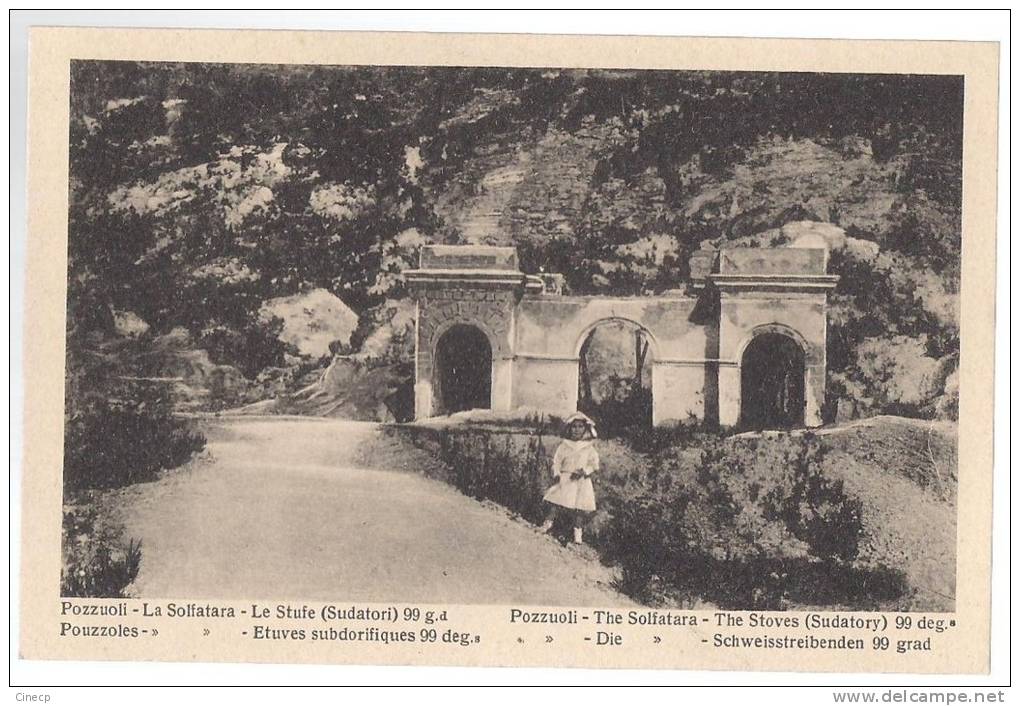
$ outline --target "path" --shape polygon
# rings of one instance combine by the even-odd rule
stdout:
[[[378,443],[379,427],[374,424],[325,419],[247,418],[210,423],[207,456],[153,483],[134,485],[115,498],[127,537],[141,538],[143,555],[140,573],[129,590],[134,596],[148,598],[326,600],[393,602],[572,605],[626,605],[630,601],[609,588],[610,571],[575,548],[562,546],[499,509],[467,497],[445,484],[412,472],[384,470],[376,466],[391,465],[384,457],[364,458]],[[423,453],[410,447],[404,461]]]

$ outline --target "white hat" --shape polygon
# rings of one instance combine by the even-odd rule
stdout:
[[[585,423],[592,438],[597,438],[597,433],[594,421],[584,413],[577,411],[564,420],[564,427],[566,428],[575,422],[580,421]]]

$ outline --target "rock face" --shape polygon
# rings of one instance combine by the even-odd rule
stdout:
[[[552,130],[541,136],[522,135],[517,142],[491,149],[482,148],[466,160],[462,173],[454,180],[433,192],[436,200],[436,211],[464,243],[492,245],[512,245],[532,239],[540,240],[574,234],[581,221],[599,156],[611,144],[607,128],[584,128],[574,133]]]
[[[526,151],[516,151],[487,156],[476,165],[483,170],[477,182],[469,186],[461,186],[447,196],[442,203],[446,222],[457,231],[466,242],[485,244],[506,244],[506,235],[500,227],[500,223],[517,187],[525,180],[530,159]]]
[[[283,319],[283,330],[280,336],[281,340],[295,347],[300,355],[314,358],[318,358],[331,354],[330,346],[335,342],[347,347],[358,324],[358,316],[340,299],[325,289],[315,289],[308,292],[269,300],[262,307],[260,315],[265,322],[274,317]]]
[[[149,324],[132,311],[119,311],[115,310],[113,312],[114,328],[117,335],[133,338],[143,335],[150,329]]]
[[[781,232],[788,240],[792,247],[818,247],[823,246],[831,251],[843,249],[846,245],[847,236],[843,228],[830,223],[825,223],[813,221],[796,221],[782,225]]]
[[[202,410],[243,400],[250,384],[235,366],[216,364],[211,360],[207,351],[200,349],[185,328],[178,327],[167,333],[153,339],[151,347],[143,356],[143,371],[165,378],[172,382],[176,406],[182,410]]]
[[[346,357],[336,356],[312,383],[292,394],[283,394],[233,410],[232,414],[247,415],[286,414],[385,422],[408,421],[413,415],[413,400],[408,382],[410,372],[402,365],[371,365]]]
[[[708,242],[717,248],[827,245],[834,273],[844,277],[831,299],[829,362],[852,401],[931,406],[934,394],[952,400],[932,366],[958,353],[959,185],[963,82],[951,77],[884,77],[553,69],[457,68],[451,69],[225,66],[211,72],[191,66],[102,67],[82,64],[73,71],[72,240],[94,254],[119,241],[142,258],[97,289],[121,292],[109,304],[121,310],[112,331],[144,346],[153,335],[184,325],[218,361],[234,364],[255,384],[271,376],[303,386],[310,361],[334,352],[383,366],[410,360],[404,271],[421,244],[492,245],[519,248],[522,268],[531,274],[561,272],[564,294],[647,295],[682,289],[692,276],[689,256]],[[155,289],[191,297],[163,313],[139,305]],[[936,384],[884,379],[919,360]],[[266,332],[273,316],[281,318],[289,356]],[[227,287],[231,296],[204,297]]]
[[[414,350],[415,308],[413,300],[387,300],[380,309],[381,322],[362,343],[356,357],[365,362],[372,362],[398,360],[410,360]]]

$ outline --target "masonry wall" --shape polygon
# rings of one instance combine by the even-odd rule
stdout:
[[[628,298],[580,297],[534,292],[535,281],[517,270],[516,254],[509,248],[433,246],[421,255],[423,269],[407,272],[418,301],[416,371],[416,417],[424,418],[444,412],[436,398],[434,357],[438,340],[452,324],[473,325],[485,334],[492,348],[492,407],[498,411],[524,406],[563,412],[576,410],[580,348],[590,333],[601,323],[627,321],[644,331],[649,342],[654,424],[663,425],[695,417],[730,427],[740,422],[742,353],[753,338],[764,333],[780,333],[794,340],[805,353],[805,424],[820,425],[825,391],[826,290],[835,285],[836,278],[825,275],[828,255],[824,248],[756,248],[698,252],[692,260],[693,286],[708,284],[700,298],[683,294]]]
[[[600,323],[616,320],[628,321],[645,330],[649,338],[652,352],[656,359],[685,360],[700,360],[704,358],[706,337],[704,327],[692,321],[697,300],[691,297],[646,297],[624,298],[525,296],[518,305],[516,327],[516,351],[518,355],[536,353],[548,356],[577,358],[581,346],[590,331]]]
[[[566,412],[576,410],[579,356],[581,346],[591,331],[601,323],[626,320],[644,330],[649,340],[652,371],[653,423],[662,424],[688,419],[692,415],[702,419],[706,412],[706,357],[714,358],[715,321],[700,322],[696,298],[683,296],[629,298],[557,297],[536,295],[524,297],[517,307],[515,329],[514,405],[539,407]],[[708,387],[715,388],[714,379]]]
[[[514,384],[513,407],[530,407],[562,413],[568,413],[576,410],[578,386],[578,359],[557,360],[545,358],[531,358],[518,356],[514,362]]]
[[[716,381],[707,374],[710,367],[703,363],[686,363],[682,364],[654,363],[652,373],[653,425],[658,426],[680,423],[694,417],[698,419],[714,419],[714,404],[708,404],[708,400],[713,398],[709,391],[716,389]]]

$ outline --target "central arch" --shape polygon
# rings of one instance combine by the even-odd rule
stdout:
[[[741,405],[740,426],[751,429],[787,429],[804,426],[806,397],[806,363],[804,350],[797,340],[783,332],[771,330],[756,335],[745,347],[741,357]]]
[[[584,326],[574,342],[574,354],[578,357],[591,334],[596,329],[607,324],[618,324],[632,327],[640,331],[648,342],[650,353],[657,359],[659,355],[659,344],[657,339],[647,327],[638,321],[626,316],[602,316]]]
[[[489,409],[492,405],[492,349],[488,337],[477,327],[466,324],[454,324],[440,336],[436,345],[436,384],[439,413],[448,414],[473,409]]]
[[[584,328],[577,344],[577,409],[589,415],[608,436],[616,436],[631,428],[651,427],[653,420],[653,392],[652,375],[657,349],[655,340],[644,326],[628,318],[615,316],[598,319]]]

